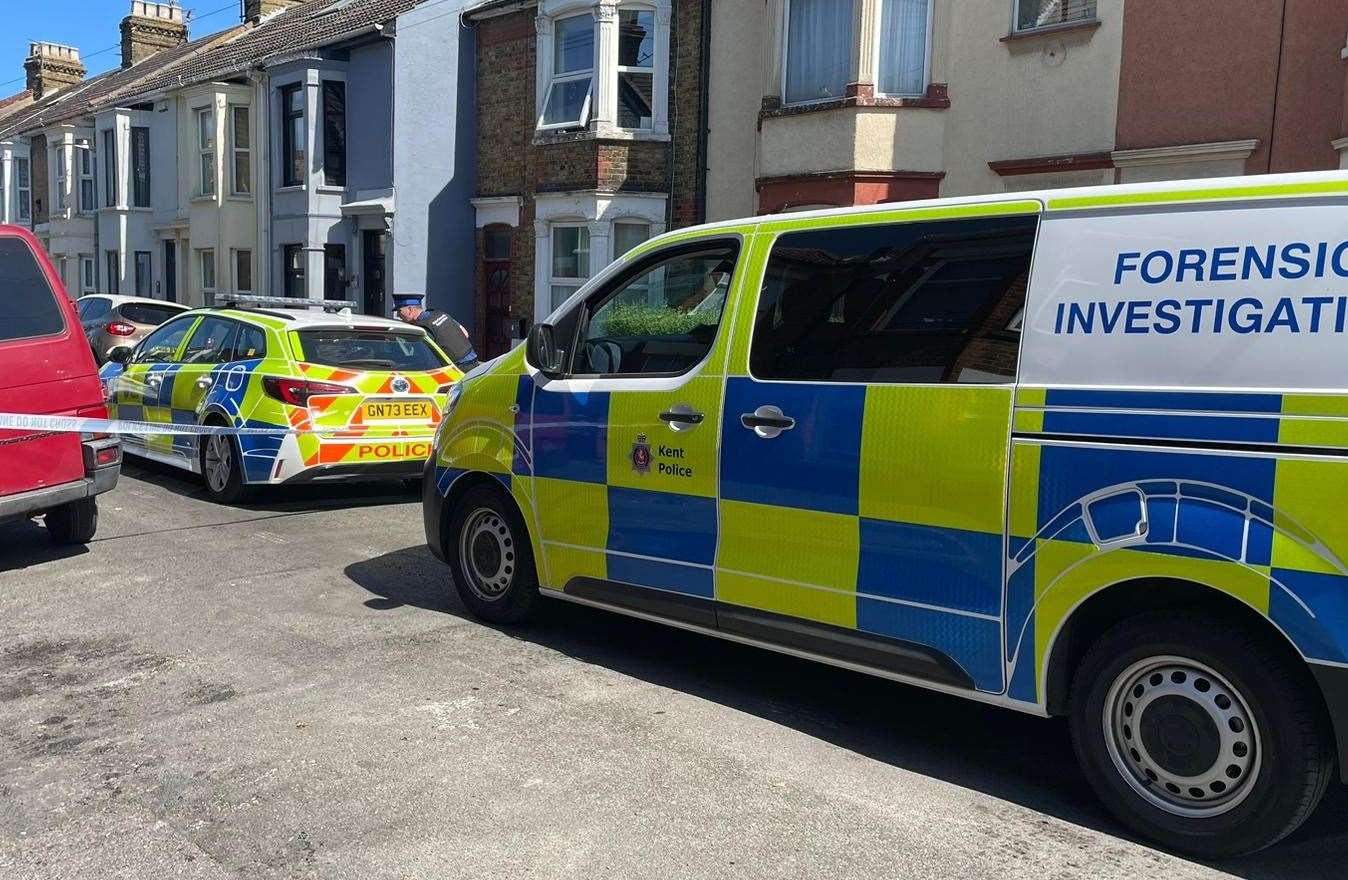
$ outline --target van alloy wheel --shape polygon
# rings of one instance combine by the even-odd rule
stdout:
[[[1111,686],[1104,705],[1106,745],[1118,771],[1139,795],[1156,807],[1181,817],[1206,818],[1221,815],[1235,808],[1249,795],[1259,774],[1262,759],[1259,729],[1242,694],[1214,670],[1192,659],[1175,656],[1160,656],[1139,661],[1121,672]]]

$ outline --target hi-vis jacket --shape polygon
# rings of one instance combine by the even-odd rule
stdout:
[[[1348,425],[1348,176],[1329,174],[1030,193],[793,214],[673,232],[641,245],[584,286],[549,321],[560,328],[632,269],[697,242],[728,242],[735,254],[733,277],[706,358],[678,375],[542,374],[518,348],[471,373],[454,393],[436,442],[427,536],[442,557],[445,503],[481,480],[500,481],[526,521],[542,588],[595,603],[1038,713],[1055,712],[1070,674],[1060,659],[1077,616],[1106,602],[1144,608],[1172,589],[1215,591],[1258,612],[1306,659],[1325,693],[1343,743],[1348,727]],[[998,320],[996,343],[1005,372],[967,366],[939,380],[906,381],[899,370],[817,381],[756,376],[758,336],[791,317],[764,305],[775,255],[796,233],[886,227],[917,241],[991,218],[1022,218],[1032,238],[1033,260],[1016,308]],[[695,426],[668,416],[681,411],[702,416]],[[919,334],[920,322],[885,331]]]

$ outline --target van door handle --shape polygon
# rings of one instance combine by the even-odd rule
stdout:
[[[764,405],[757,408],[754,412],[742,414],[740,418],[742,425],[747,429],[753,430],[759,437],[770,439],[795,426],[795,419],[787,416],[777,407],[773,405]]]
[[[676,423],[690,425],[701,424],[704,420],[704,414],[700,412],[689,409],[672,409],[661,413],[659,416],[660,420],[670,424]]]

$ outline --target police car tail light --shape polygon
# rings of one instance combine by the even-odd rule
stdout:
[[[266,394],[289,405],[306,406],[310,397],[358,393],[356,389],[345,385],[286,377],[267,376],[263,378],[263,386]]]
[[[107,333],[117,336],[129,336],[134,334],[137,329],[133,326],[124,322],[114,321],[106,325],[105,329]]]

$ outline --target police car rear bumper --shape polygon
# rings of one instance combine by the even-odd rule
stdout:
[[[417,478],[421,476],[424,462],[418,458],[396,461],[357,463],[341,463],[314,465],[292,476],[280,481],[281,486],[308,483],[335,482],[345,482],[367,480],[384,480]]]
[[[1323,695],[1336,739],[1336,748],[1340,777],[1343,782],[1348,783],[1348,668],[1311,662],[1310,667]]]

